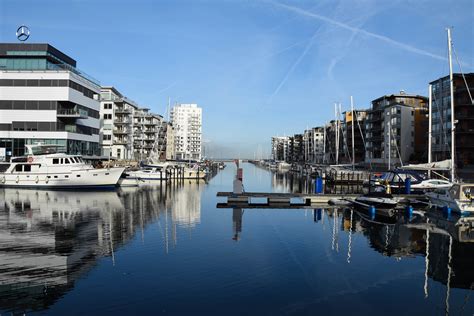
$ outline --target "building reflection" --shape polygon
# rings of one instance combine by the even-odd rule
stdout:
[[[0,191],[0,311],[11,311],[17,313],[46,309],[73,287],[76,280],[93,268],[101,257],[109,257],[112,267],[115,263],[114,252],[139,234],[143,237],[147,225],[158,220],[166,223],[166,229],[170,228],[170,240],[176,241],[176,226],[192,227],[200,222],[200,184],[186,184],[118,189],[118,191],[85,192],[6,189]]]
[[[448,218],[442,213],[432,210],[422,214],[418,213],[413,218],[398,217],[396,222],[390,224],[372,221],[368,221],[365,216],[357,216],[348,223],[348,219],[352,210],[345,210],[343,217],[343,229],[350,232],[357,229],[368,238],[371,247],[382,254],[400,259],[404,257],[425,256],[425,279],[423,288],[425,297],[429,297],[429,278],[446,286],[445,303],[445,312],[449,315],[449,296],[452,288],[470,289],[474,288],[474,255],[474,218]]]
[[[233,240],[238,241],[240,240],[240,235],[242,231],[242,219],[244,211],[243,209],[239,208],[234,208],[233,211],[232,215],[233,227],[233,232],[234,234],[232,238]]]
[[[331,235],[331,249],[336,252],[340,251],[342,242],[347,242],[347,253],[346,262],[351,263],[353,252],[358,250],[352,249],[352,234],[361,234],[368,239],[370,247],[385,256],[393,257],[399,260],[408,257],[421,256],[425,258],[426,269],[424,290],[425,296],[429,296],[428,278],[446,285],[446,309],[449,310],[449,293],[452,288],[472,289],[474,285],[474,256],[470,255],[474,253],[474,218],[447,218],[441,214],[431,211],[424,213],[417,212],[411,217],[400,216],[384,222],[372,220],[351,208],[333,208],[329,209],[313,209],[313,221],[329,228]],[[235,207],[232,212],[233,232],[233,239],[237,241],[241,238],[244,210]],[[348,239],[343,241],[340,234],[341,230],[348,233]]]
[[[309,176],[290,172],[272,172],[271,177],[271,181],[273,192],[302,193],[314,193],[315,189],[315,179]],[[358,193],[362,193],[363,189],[362,185],[350,185],[348,184],[344,185],[340,184],[336,185],[325,182],[324,188],[324,192],[333,194],[352,193],[350,194]]]
[[[279,172],[272,172],[271,180],[271,184],[274,192],[304,193],[314,192],[314,185],[313,183],[314,179],[305,176],[301,176],[294,173],[288,172],[281,173]]]

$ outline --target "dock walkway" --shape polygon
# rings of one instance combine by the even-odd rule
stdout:
[[[270,208],[274,207],[281,208],[282,206],[292,208],[301,208],[310,207],[316,205],[321,205],[328,204],[330,200],[353,200],[361,194],[321,194],[299,193],[277,193],[255,192],[246,192],[237,194],[232,192],[218,192],[217,197],[227,197],[227,203],[219,203],[220,207],[235,205],[243,207],[255,207]],[[413,201],[423,199],[425,195],[405,194],[393,195],[401,201]],[[258,199],[258,201],[253,200]]]

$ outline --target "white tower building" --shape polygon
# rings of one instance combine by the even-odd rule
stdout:
[[[198,107],[197,104],[180,104],[173,107],[171,111],[171,116],[170,120],[175,128],[175,137],[176,159],[187,160],[191,159],[200,161],[201,157],[202,120],[202,108]]]

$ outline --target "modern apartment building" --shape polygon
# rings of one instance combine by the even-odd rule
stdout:
[[[366,127],[366,140],[367,148],[365,158],[365,162],[375,164],[386,165],[390,163],[391,168],[402,163],[421,161],[422,159],[416,159],[417,154],[422,155],[422,149],[415,149],[415,135],[427,135],[427,125],[422,122],[427,120],[427,105],[428,99],[423,96],[406,94],[402,91],[398,94],[386,95],[372,101],[372,108],[367,112]]]
[[[277,137],[272,137],[272,146],[271,159],[275,161],[284,161],[288,155],[289,139],[289,137],[285,136],[275,136]]]
[[[134,113],[140,108],[137,104],[123,96],[120,92],[113,87],[108,86],[101,88],[101,107],[100,111],[101,119],[101,125],[100,132],[101,138],[102,155],[118,159],[130,160],[134,159],[134,148],[133,119]]]
[[[319,164],[323,163],[324,155],[324,127],[313,127],[313,128],[305,130],[303,135],[304,151],[304,161],[307,163],[315,163]]]
[[[349,162],[352,162],[352,128],[354,122],[354,149],[355,163],[360,163],[365,161],[365,153],[364,138],[366,128],[365,123],[366,125],[367,110],[354,110],[355,121],[352,118],[352,112],[348,111],[343,113],[344,116],[343,133],[345,139],[343,144],[344,148],[344,152],[350,157]]]
[[[137,103],[127,98],[113,87],[107,86],[101,88],[101,140],[102,154],[116,159],[125,160],[135,160],[139,161],[152,159],[156,160],[164,160],[166,155],[166,124],[161,116],[156,114],[150,113],[149,109],[140,107]]]
[[[0,43],[0,159],[7,160],[12,156],[19,156],[25,154],[25,145],[38,143],[59,145],[66,152],[72,154],[81,154],[87,156],[99,155],[99,130],[100,126],[99,111],[100,106],[99,102],[100,86],[98,82],[77,68],[75,60],[52,46],[48,44],[14,44]]]
[[[453,75],[455,120],[457,121],[455,131],[455,136],[456,164],[461,174],[464,169],[474,169],[474,104],[472,104],[466,84],[461,74],[457,73]],[[432,161],[439,161],[451,158],[451,109],[450,86],[449,76],[445,76],[430,83],[432,87]],[[474,73],[465,74],[467,85],[470,89],[471,96],[474,95]]]
[[[305,145],[304,140],[304,135],[302,134],[296,134],[293,136],[289,138],[291,139],[290,146],[290,154],[289,158],[286,162],[304,162]]]
[[[178,104],[173,107],[171,111],[171,116],[170,120],[175,128],[175,137],[176,159],[181,160],[201,160],[202,128],[202,108],[198,107],[197,104]]]
[[[158,161],[166,160],[166,123],[161,115],[151,113],[148,108],[142,108],[134,112],[133,132],[134,136],[134,152],[135,160],[141,161],[145,160]]]
[[[325,155],[324,159],[326,164],[337,164],[344,163],[348,162],[348,158],[345,151],[344,142],[343,132],[344,128],[343,125],[344,121],[340,120],[332,120],[325,125],[326,136],[325,143]]]

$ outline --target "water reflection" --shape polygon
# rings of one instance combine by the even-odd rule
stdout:
[[[271,183],[273,192],[305,193],[311,193],[315,192],[315,179],[309,176],[299,174],[290,172],[282,172],[272,171],[271,176]],[[363,189],[361,185],[331,185],[327,181],[324,186],[324,193],[361,193]]]
[[[372,249],[387,257],[393,257],[397,260],[419,256],[425,257],[425,278],[423,286],[424,295],[427,299],[429,295],[429,278],[446,286],[445,303],[445,311],[449,315],[449,298],[451,289],[456,288],[472,290],[474,286],[474,228],[474,218],[447,217],[443,214],[433,210],[426,212],[417,212],[411,217],[400,216],[387,223],[370,219],[367,215],[350,208],[340,209],[334,208],[330,209],[313,209],[313,222],[324,225],[325,218],[330,224],[330,249],[336,253],[340,251],[340,244],[347,242],[346,262],[350,265],[353,255],[352,242],[353,234],[364,236]],[[232,216],[235,241],[241,238],[244,210],[235,208]],[[341,239],[340,230],[347,232],[347,241]]]
[[[129,188],[106,192],[84,192],[7,189],[0,190],[0,250],[0,311],[28,312],[46,309],[74,287],[77,279],[81,278],[96,265],[99,259],[103,257],[109,258],[112,266],[116,263],[115,252],[127,243],[138,233],[144,239],[144,231],[147,225],[161,219],[165,230],[163,244],[164,251],[168,252],[169,244],[176,245],[177,235],[176,226],[192,227],[200,223],[200,191],[201,183],[195,181],[191,183],[183,183],[164,186]]]

